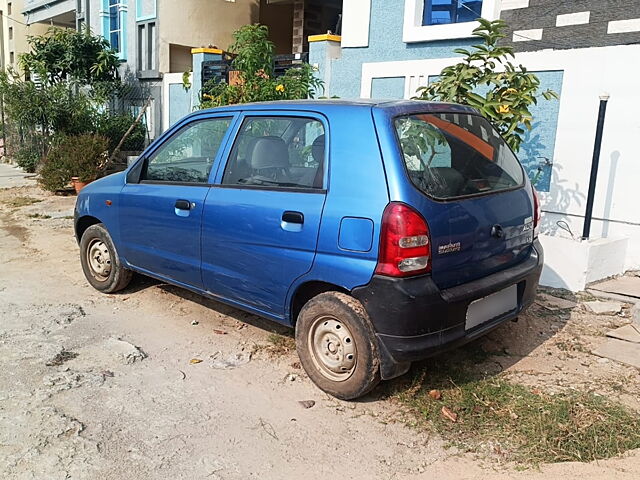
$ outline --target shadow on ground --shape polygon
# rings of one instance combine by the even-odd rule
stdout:
[[[437,388],[446,384],[462,385],[467,382],[473,382],[496,375],[521,361],[539,346],[550,339],[563,329],[570,317],[571,310],[550,310],[541,303],[536,302],[515,322],[507,322],[483,337],[456,349],[413,364],[407,375],[385,382],[371,394],[361,399],[362,402],[376,401],[399,394],[408,389],[416,390]],[[147,277],[136,275],[131,284],[123,293],[129,294],[155,287],[166,292],[267,332],[293,338],[295,332],[291,328],[246,312],[181,288]],[[566,290],[540,289],[543,292],[570,300],[577,301],[576,297]]]

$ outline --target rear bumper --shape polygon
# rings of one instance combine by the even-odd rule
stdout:
[[[361,301],[374,325],[381,357],[382,377],[388,379],[406,372],[412,361],[421,360],[445,350],[461,345],[485,334],[508,320],[514,319],[534,301],[543,263],[543,250],[537,239],[528,258],[510,268],[469,283],[443,290],[438,289],[430,275],[401,279],[375,275],[369,284],[354,289],[352,294]],[[517,285],[517,308],[469,330],[464,330],[468,304],[513,285]]]

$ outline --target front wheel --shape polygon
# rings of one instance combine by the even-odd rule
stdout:
[[[132,272],[123,267],[111,238],[103,224],[97,224],[88,227],[81,237],[80,250],[82,269],[89,283],[96,289],[104,293],[112,293],[124,289],[131,282]]]
[[[355,299],[346,294],[337,292],[327,292],[318,295],[310,300],[301,310],[296,325],[296,346],[301,363],[306,372],[315,384],[327,393],[344,400],[356,399],[371,391],[380,382],[379,361],[374,330],[363,306]]]

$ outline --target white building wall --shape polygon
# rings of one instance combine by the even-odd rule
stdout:
[[[543,220],[543,231],[565,233],[556,226],[558,221],[565,221],[575,236],[581,236],[600,95],[604,91],[610,95],[604,131],[592,226],[592,237],[630,237],[625,264],[626,269],[640,269],[640,141],[640,90],[636,81],[640,76],[640,45],[619,46],[568,50],[546,50],[516,54],[516,63],[522,63],[529,71],[564,70],[550,192],[542,194]],[[367,63],[362,65],[361,95],[365,98],[371,97],[372,78],[406,77],[405,99],[413,96],[417,87],[426,83],[429,76],[438,74],[443,67],[455,63],[457,58]]]

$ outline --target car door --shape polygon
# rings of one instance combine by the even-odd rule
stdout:
[[[324,118],[309,114],[281,113],[246,114],[238,124],[235,140],[229,147],[226,164],[220,168],[215,184],[205,202],[202,235],[203,246],[202,263],[204,287],[211,293],[277,318],[283,318],[285,297],[293,281],[310,270],[314,260],[321,216],[326,194],[326,152],[327,126]]]
[[[200,231],[204,202],[210,189],[209,178],[219,159],[220,146],[224,144],[234,115],[196,117],[175,128],[174,133],[152,150],[133,168],[121,193],[120,224],[121,248],[128,263],[140,270],[191,287],[202,288]]]

